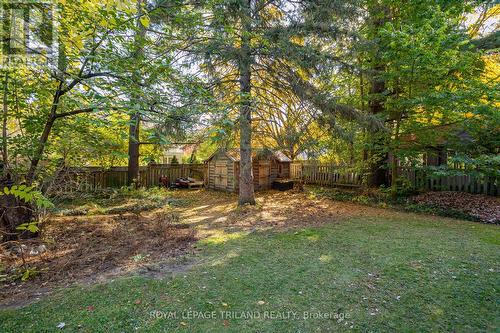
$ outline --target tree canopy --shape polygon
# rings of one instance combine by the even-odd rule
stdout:
[[[27,58],[3,54],[1,71],[3,109],[2,160],[4,172],[23,174],[27,183],[42,184],[43,175],[65,166],[111,165],[135,165],[129,180],[138,177],[138,166],[158,159],[166,146],[185,142],[198,143],[197,158],[205,158],[219,147],[238,146],[241,150],[240,203],[253,203],[251,152],[255,147],[268,147],[281,150],[291,159],[314,158],[369,170],[369,183],[376,186],[384,183],[383,173],[402,165],[420,165],[422,155],[443,146],[454,152],[457,162],[494,159],[500,145],[498,22],[500,8],[492,1],[430,1],[370,0],[342,1],[305,0],[203,0],[199,1],[163,0],[151,1],[143,0],[55,1],[53,19],[57,49],[52,53],[42,53]],[[5,29],[3,39],[10,40],[11,29]]]

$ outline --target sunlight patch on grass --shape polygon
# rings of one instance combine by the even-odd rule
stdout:
[[[480,238],[483,242],[495,245],[500,245],[500,236],[498,235],[488,235],[490,236],[485,236]]]
[[[213,217],[209,215],[198,215],[200,216],[191,217],[188,219],[183,219],[188,223],[196,223],[204,221]]]
[[[262,220],[263,220],[267,222],[272,222],[285,221],[289,218],[286,216],[276,216],[275,214],[268,212],[264,211],[261,215]]]
[[[496,245],[500,245],[500,228],[497,226],[492,225],[488,225],[489,228],[471,228],[476,235],[478,235],[480,240],[485,243]]]
[[[208,245],[218,245],[228,242],[226,241],[235,240],[241,238],[249,234],[246,232],[235,232],[227,233],[222,230],[217,230],[210,234],[211,235],[205,239],[200,241],[201,244]]]
[[[324,231],[320,229],[303,229],[290,234],[288,233],[282,234],[277,237],[279,238],[288,241],[297,241],[304,240],[304,239],[312,242],[316,242],[321,239],[324,233]]]
[[[324,263],[329,263],[333,260],[333,256],[331,255],[322,255],[319,257],[319,261],[323,262]]]
[[[214,220],[214,222],[223,222],[227,220],[227,216],[222,216]]]
[[[307,240],[311,241],[315,241],[314,242],[319,240],[320,236],[319,238],[319,235],[313,235],[305,237],[307,238]]]
[[[230,260],[236,258],[240,256],[240,253],[234,250],[227,252],[224,256],[220,257],[215,260],[211,262],[210,266],[223,266],[227,264]]]

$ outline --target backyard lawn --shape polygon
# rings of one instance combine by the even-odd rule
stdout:
[[[135,0],[2,0],[0,7],[0,102],[0,333],[57,332],[273,332],[500,332],[500,1],[391,0],[217,0],[213,1]]]
[[[163,207],[131,215],[150,222],[159,216],[159,210],[176,216],[168,223],[181,226],[167,230],[188,230],[191,241],[183,243],[182,251],[172,251],[165,257],[155,253],[155,248],[137,245],[129,255],[129,263],[122,260],[107,269],[116,271],[119,265],[130,267],[127,273],[114,274],[98,283],[88,283],[89,278],[106,272],[94,271],[74,282],[86,282],[67,287],[55,284],[50,294],[33,304],[5,306],[0,311],[0,332],[175,332],[293,332],[386,331],[493,332],[500,328],[500,230],[498,226],[425,215],[412,214],[311,197],[303,193],[289,194],[269,192],[258,194],[256,207],[236,207],[236,196],[204,191],[167,192],[172,201]],[[69,221],[66,217],[53,218],[60,223],[96,223],[102,219],[101,215],[86,215]],[[42,274],[31,283],[41,287],[45,281]],[[110,220],[124,218],[120,214],[107,216]],[[137,268],[130,265],[139,262]]]

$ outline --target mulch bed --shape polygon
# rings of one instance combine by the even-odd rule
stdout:
[[[500,224],[500,198],[476,194],[472,194],[461,192],[430,192],[413,197],[413,202],[422,205],[457,211],[470,216],[475,219],[488,223]]]

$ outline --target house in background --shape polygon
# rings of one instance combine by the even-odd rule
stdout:
[[[455,126],[447,125],[438,125],[426,130],[422,130],[419,134],[422,136],[432,137],[428,142],[422,142],[416,134],[406,134],[401,137],[402,144],[399,146],[404,149],[410,147],[414,150],[419,149],[421,154],[421,164],[424,166],[440,166],[449,164],[448,158],[453,155],[458,147],[466,147],[474,144],[475,140],[467,131]],[[389,154],[389,161],[393,160],[391,154]]]
[[[160,158],[160,164],[171,164],[172,160],[173,160],[174,156],[179,164],[186,163],[191,163],[189,159],[193,158],[198,148],[199,144],[195,143],[188,143],[190,144],[176,145],[172,145],[165,147],[162,155]],[[197,162],[192,162],[195,163]]]
[[[175,160],[176,159],[178,163],[182,163],[183,159],[185,155],[185,150],[183,146],[170,146],[166,149],[165,149],[163,154],[161,157],[161,163],[164,164],[171,164],[175,156]]]
[[[238,179],[239,172],[240,154],[240,150],[235,148],[226,150],[220,149],[210,156],[205,162],[208,166],[207,185],[209,189],[221,190],[231,192],[237,192],[239,188]],[[268,149],[254,149],[252,156],[252,166],[254,178],[254,186],[255,190],[263,190],[270,189],[274,181],[280,178],[290,178],[290,166],[291,160],[279,151],[272,151]]]

